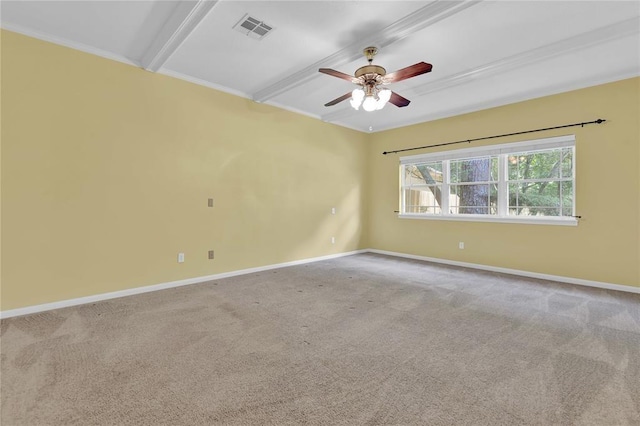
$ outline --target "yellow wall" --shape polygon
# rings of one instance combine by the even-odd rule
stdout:
[[[3,310],[370,247],[385,250],[634,286],[640,285],[640,142],[639,78],[371,135],[356,132],[199,86],[9,32],[2,31],[1,230],[2,249],[1,290]],[[610,120],[604,125],[572,129],[577,138],[577,212],[584,217],[578,227],[454,222],[398,219],[398,156],[380,154],[386,150],[586,120],[600,117]],[[185,264],[175,262],[178,251],[187,254]],[[555,131],[533,137],[556,136],[570,131]],[[215,249],[216,260],[206,260],[208,249]],[[206,207],[209,196],[215,199],[215,208]],[[457,249],[458,240],[467,244],[463,251]],[[493,143],[523,140],[513,137]],[[335,205],[338,215],[329,214]]]
[[[1,223],[2,223],[2,178],[1,179],[2,173],[2,158],[1,154],[2,150],[2,139],[1,135],[2,123],[2,89],[0,84],[0,309],[1,311],[2,301],[2,245],[1,241],[2,229]],[[2,36],[4,32],[0,31],[0,82],[2,81]]]
[[[2,310],[9,309],[241,269],[349,251],[366,247],[363,237],[366,158],[366,135],[310,118],[105,59],[4,31],[2,44]],[[185,252],[186,262],[178,265],[177,252]],[[207,260],[207,250],[215,249],[215,261]],[[207,208],[207,198],[214,197],[215,208]],[[329,214],[335,205],[338,214]]]
[[[369,211],[371,248],[458,261],[640,287],[640,78],[635,78],[613,83],[379,133],[371,135],[369,157]],[[398,154],[383,156],[382,152],[391,150],[592,120],[599,118],[608,119],[605,124],[559,130],[475,143],[471,146],[487,145],[570,134],[576,134],[576,213],[583,217],[577,227],[400,219],[392,212],[398,209]],[[428,152],[470,147],[463,144],[431,149]],[[465,250],[458,250],[459,241],[465,241]],[[404,155],[418,154],[428,150],[417,150]]]

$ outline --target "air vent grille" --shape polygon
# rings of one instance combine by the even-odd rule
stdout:
[[[236,24],[233,28],[247,36],[251,37],[255,39],[261,39],[268,35],[274,28],[271,26],[266,24],[262,21],[254,17],[249,16],[249,14],[245,14]]]

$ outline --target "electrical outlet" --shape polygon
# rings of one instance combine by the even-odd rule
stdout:
[[[185,257],[184,253],[178,253],[178,257],[177,259],[178,263],[183,263],[185,261]]]
[[[459,249],[464,249],[465,247],[464,242],[459,242]]]
[[[331,209],[331,214],[334,215],[336,214],[336,209],[337,208],[333,207]]]
[[[331,237],[331,243],[334,244],[335,244],[335,237]]]
[[[214,250],[209,250],[208,253],[208,259],[214,259]]]
[[[214,206],[214,202],[213,198],[208,198],[208,207],[212,207]]]

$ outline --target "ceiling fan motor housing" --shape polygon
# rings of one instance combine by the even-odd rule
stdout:
[[[377,75],[381,77],[382,77],[387,74],[386,73],[386,69],[378,65],[367,65],[361,67],[357,69],[355,73],[355,77],[358,78],[362,76],[366,76],[368,74]]]
[[[363,52],[369,63],[368,65],[358,68],[353,76],[360,81],[358,83],[369,89],[372,91],[375,86],[383,83],[383,78],[386,74],[386,69],[378,65],[373,65],[372,62],[374,57],[377,53],[377,47],[366,47]]]
[[[361,85],[365,88],[365,92],[367,96],[372,96],[375,92],[375,87],[383,83],[383,77],[386,73],[386,70],[382,67],[377,65],[368,65],[360,68],[355,72],[355,76],[357,80],[357,83]]]

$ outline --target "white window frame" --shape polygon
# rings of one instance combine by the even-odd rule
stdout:
[[[399,199],[400,207],[398,217],[405,219],[417,219],[463,221],[537,224],[554,225],[577,226],[578,222],[576,216],[520,216],[508,215],[508,187],[507,158],[509,154],[569,147],[573,149],[572,164],[573,199],[572,214],[575,215],[576,201],[575,171],[576,167],[575,142],[575,135],[566,135],[557,137],[502,144],[468,148],[402,157],[400,159],[400,195]],[[405,213],[404,184],[404,166],[418,163],[443,161],[443,174],[449,174],[449,161],[483,156],[498,156],[498,203],[497,214],[493,215],[463,214],[450,214],[448,201],[449,185],[448,179],[443,180],[441,213]]]

